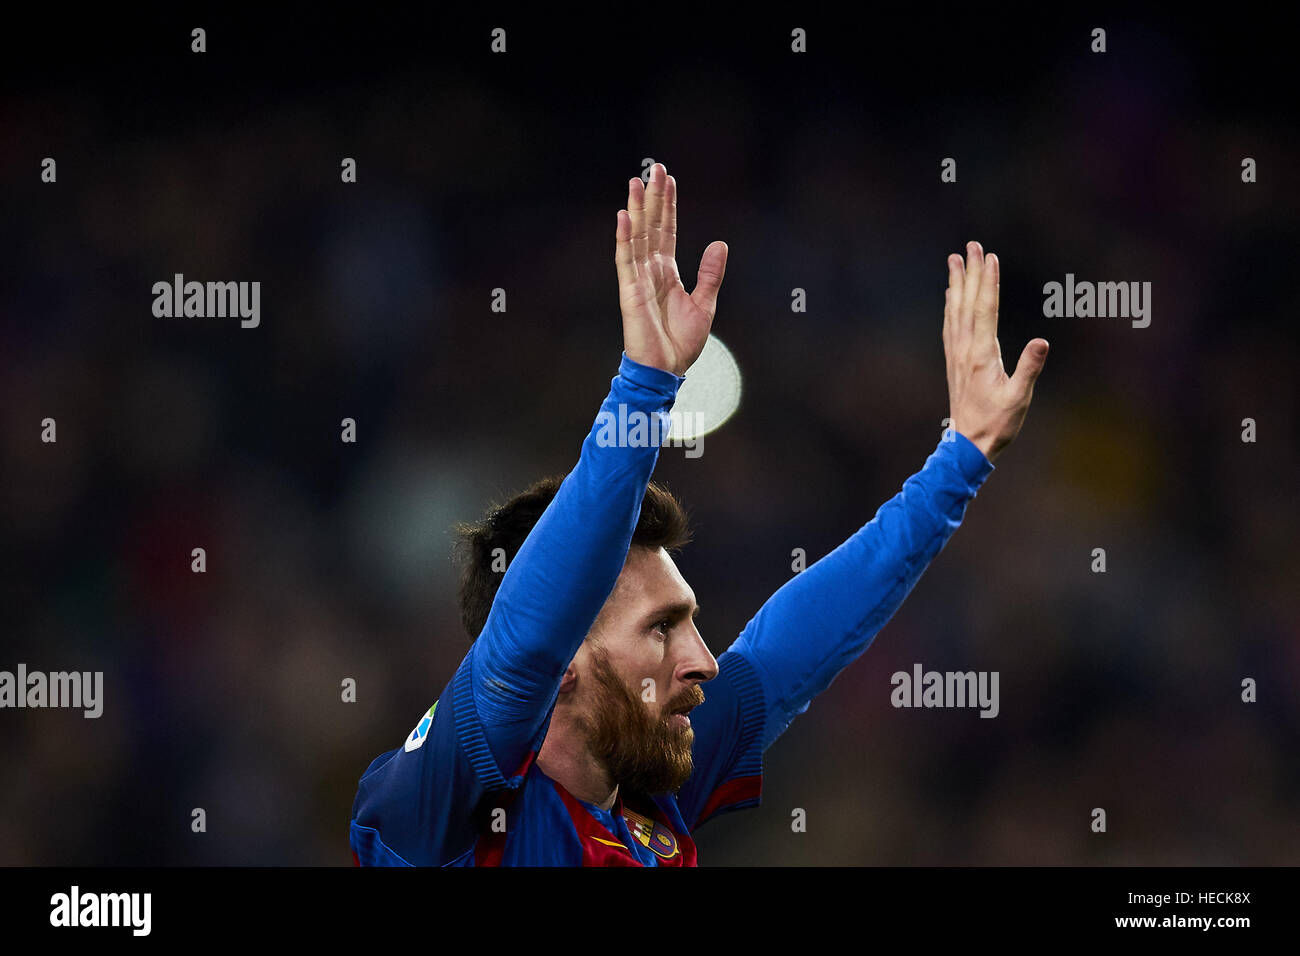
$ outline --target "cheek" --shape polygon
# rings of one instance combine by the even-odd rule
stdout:
[[[655,677],[657,688],[657,702],[660,708],[666,708],[674,693],[681,688],[675,688],[673,680],[673,668],[671,662],[660,661]]]
[[[671,694],[672,670],[670,663],[665,660],[664,645],[659,642],[654,642],[654,647],[641,655],[631,667],[628,673],[634,676],[631,683],[634,691],[643,702],[660,704],[664,703]]]

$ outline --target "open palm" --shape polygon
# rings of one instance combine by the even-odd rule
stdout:
[[[716,309],[718,291],[725,271],[728,248],[721,240],[710,243],[701,260],[695,290],[688,294],[683,286],[675,259],[677,220],[676,182],[658,162],[652,168],[648,188],[637,178],[630,179],[627,209],[618,211],[615,254],[624,334],[624,351],[632,361],[681,375],[696,361],[706,344]]]
[[[954,430],[971,440],[991,463],[1019,434],[1032,398],[1034,385],[1045,364],[1049,344],[1044,338],[1035,338],[1025,346],[1013,375],[1006,374],[997,335],[1000,300],[1000,262],[995,254],[985,255],[980,242],[968,242],[965,265],[958,253],[948,257],[949,283],[946,295],[943,334],[950,400],[950,419]]]

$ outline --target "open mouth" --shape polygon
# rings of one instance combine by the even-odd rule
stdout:
[[[672,711],[668,718],[669,723],[679,727],[690,728],[691,724],[688,714],[695,708],[696,704],[690,704],[678,708]]]

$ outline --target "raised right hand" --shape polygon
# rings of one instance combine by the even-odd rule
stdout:
[[[701,260],[695,291],[686,293],[675,260],[676,234],[676,182],[658,162],[652,167],[649,187],[644,187],[639,177],[630,179],[627,208],[617,213],[616,261],[624,335],[624,351],[632,361],[681,375],[696,361],[706,344],[716,309],[718,291],[725,271],[728,248],[722,240],[710,243]]]

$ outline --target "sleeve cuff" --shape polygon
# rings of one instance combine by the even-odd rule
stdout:
[[[622,355],[619,371],[620,376],[635,384],[664,395],[669,398],[674,398],[681,384],[685,381],[685,377],[676,375],[668,371],[641,364],[630,359],[624,351]]]
[[[959,432],[953,431],[954,440],[941,439],[938,446],[937,453],[951,461],[965,481],[973,488],[979,487],[995,467],[971,440]]]

